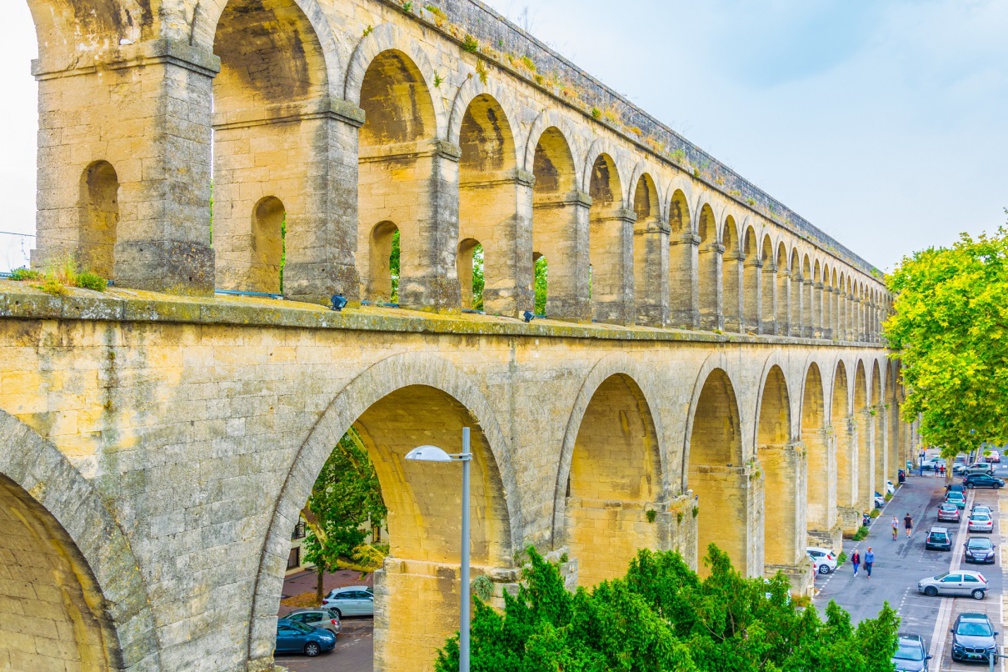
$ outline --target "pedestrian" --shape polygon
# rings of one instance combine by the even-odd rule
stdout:
[[[910,537],[912,533],[913,521],[911,516],[908,511],[904,519],[904,525],[907,537]]]
[[[853,575],[857,577],[859,567],[861,562],[861,558],[857,550],[855,549],[851,557],[851,561],[853,566]]]
[[[893,516],[891,523],[892,531],[892,535],[894,542],[897,538],[898,534],[898,521],[896,517],[897,516]]]
[[[864,567],[867,574],[867,578],[870,579],[874,560],[874,554],[872,550],[872,547],[868,547],[867,551],[864,557]]]

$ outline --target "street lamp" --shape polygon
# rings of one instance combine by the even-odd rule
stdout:
[[[462,463],[462,518],[461,541],[461,561],[459,667],[459,672],[469,672],[470,629],[469,607],[470,595],[470,464],[472,457],[470,446],[470,427],[462,427],[463,452],[458,454],[449,454],[439,447],[431,445],[422,445],[406,453],[405,459],[413,461],[445,462],[458,461]]]

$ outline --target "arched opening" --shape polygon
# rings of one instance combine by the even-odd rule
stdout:
[[[777,287],[776,300],[776,326],[775,335],[788,335],[791,331],[791,297],[790,268],[787,250],[784,243],[779,243],[776,261],[776,283]]]
[[[688,203],[683,192],[677,189],[673,194],[669,207],[669,294],[670,318],[674,326],[687,329],[695,329],[698,325],[698,249],[692,226],[692,218]]]
[[[743,266],[743,273],[741,286],[743,311],[741,319],[742,331],[747,331],[751,333],[761,333],[761,312],[762,296],[761,275],[764,262],[760,253],[755,230],[750,226],[746,228],[742,246]]]
[[[0,577],[0,611],[5,615],[0,620],[0,662],[19,670],[65,670],[69,672],[109,671],[122,669],[123,663],[113,622],[107,611],[108,606],[90,568],[74,542],[57,520],[26,491],[8,478],[0,474]]]
[[[824,301],[825,299],[823,320],[824,326],[824,337],[828,339],[835,339],[837,331],[836,328],[836,317],[837,313],[836,296],[837,277],[835,268],[824,266]]]
[[[508,508],[498,467],[488,439],[474,415],[458,400],[442,390],[424,385],[408,385],[389,393],[371,405],[351,424],[373,465],[387,510],[389,554],[374,577],[374,668],[396,672],[429,670],[447,636],[457,629],[459,616],[461,469],[458,463],[436,463],[404,460],[406,454],[419,445],[435,445],[450,453],[461,453],[462,427],[471,427],[471,577],[492,576],[492,570],[511,568],[514,561]],[[494,587],[494,596],[499,600],[501,587]]]
[[[386,221],[373,226],[369,236],[368,259],[368,267],[370,271],[367,277],[368,283],[362,293],[364,298],[371,301],[397,303],[400,275],[401,241],[398,227],[394,223]]]
[[[699,307],[699,325],[701,329],[710,330],[722,329],[724,325],[721,312],[721,299],[722,285],[720,272],[721,254],[721,247],[718,239],[716,222],[712,207],[705,203],[701,210],[697,227],[697,234],[699,239],[697,256]]]
[[[633,231],[632,251],[633,257],[632,287],[635,305],[635,323],[653,326],[667,326],[669,317],[669,228],[661,219],[657,186],[649,173],[643,173],[638,180],[634,192],[634,212],[636,219]]]
[[[457,254],[457,272],[459,279],[461,292],[462,308],[474,310],[484,310],[485,272],[484,248],[479,241],[471,238],[461,240]]]
[[[253,209],[251,223],[252,243],[250,251],[252,258],[250,263],[248,280],[245,284],[248,290],[276,294],[282,292],[282,281],[285,258],[286,211],[282,202],[277,197],[269,196],[260,200]]]
[[[708,376],[703,385],[694,411],[687,449],[688,461],[688,486],[698,498],[698,556],[704,556],[709,543],[714,543],[728,554],[735,568],[747,576],[761,569],[750,562],[750,530],[753,515],[750,499],[750,472],[743,463],[742,444],[737,403],[733,387],[725,371],[716,368]],[[709,574],[709,568],[699,567],[701,575]]]
[[[656,515],[663,510],[658,438],[648,404],[636,382],[624,375],[614,375],[606,379],[594,392],[582,418],[571,459],[566,498],[566,523],[571,554],[578,562],[579,585],[587,587],[625,574],[629,562],[640,548],[659,549],[663,538],[667,538],[668,514]]]
[[[223,288],[279,294],[281,255],[287,280],[284,290],[311,284],[305,270],[323,244],[316,239],[325,226],[332,226],[320,204],[327,196],[324,181],[317,178],[319,160],[313,154],[323,120],[302,118],[294,111],[323,99],[328,91],[327,70],[322,48],[311,22],[292,0],[230,0],[219,17],[213,49],[221,61],[221,72],[213,79],[213,205],[212,240],[216,255],[216,283]]]
[[[733,217],[728,216],[722,228],[722,263],[722,296],[723,330],[737,332],[741,330],[741,266],[743,262],[737,226]]]
[[[538,316],[545,316],[547,307],[548,295],[548,262],[546,257],[540,254],[534,253],[533,258],[534,288],[534,313]]]
[[[515,175],[516,159],[514,139],[508,119],[497,100],[485,93],[470,101],[462,120],[459,141],[461,156],[459,163],[459,257],[457,265],[463,308],[471,308],[477,305],[488,313],[514,315],[530,307],[527,291],[519,292],[519,286],[527,284],[528,262],[518,252],[515,242],[519,237],[518,188]],[[472,281],[482,277],[482,301],[474,300],[476,289]],[[479,241],[483,244],[477,254],[467,241]],[[473,264],[481,263],[478,273]]]
[[[805,466],[799,452],[791,442],[790,402],[786,383],[781,367],[773,366],[768,373],[760,403],[757,431],[757,456],[764,473],[763,520],[764,542],[764,574],[794,568],[799,559],[799,548],[804,548],[805,532],[804,521],[798,519],[798,498],[805,493]]]
[[[625,323],[629,321],[631,269],[632,258],[627,244],[632,244],[633,222],[629,212],[623,207],[622,186],[615,164],[609,154],[601,154],[594,160],[589,187],[591,206],[589,212],[589,259],[591,268],[590,289],[593,320],[598,322]]]
[[[875,472],[874,477],[875,489],[884,495],[890,469],[885,422],[885,400],[882,393],[881,373],[877,359],[873,364],[872,373],[871,405],[869,411],[872,433]]]
[[[830,484],[836,481],[836,470],[830,447],[830,434],[826,424],[823,382],[819,367],[812,362],[805,377],[801,415],[801,439],[807,451],[808,476],[807,501],[807,533],[821,545],[832,547],[833,541],[830,533],[836,517],[836,498],[832,495]]]
[[[810,260],[807,254],[803,257],[799,288],[801,324],[801,336],[808,338],[814,337],[814,329],[813,331],[814,317],[813,294],[814,282]]]
[[[585,320],[590,317],[589,292],[589,265],[587,227],[578,226],[581,209],[587,210],[580,194],[575,190],[575,172],[572,154],[566,139],[557,127],[549,127],[540,137],[536,146],[533,164],[535,183],[533,189],[533,260],[538,255],[547,257],[554,271],[545,307],[546,316],[562,319]]]
[[[98,161],[88,166],[81,175],[80,190],[80,242],[77,261],[81,269],[87,269],[107,279],[114,279],[115,248],[120,212],[118,199],[119,183],[117,173],[111,164],[106,161]]]
[[[386,274],[382,256],[378,257],[376,268],[368,264],[375,258],[369,252],[373,222],[395,221],[402,245],[397,303],[412,307],[441,307],[458,304],[458,294],[451,300],[452,290],[458,290],[455,263],[442,267],[437,260],[447,261],[452,257],[435,249],[445,242],[430,232],[444,223],[435,224],[437,197],[434,177],[439,173],[439,159],[434,142],[436,131],[435,115],[430,93],[422,74],[409,56],[399,50],[388,50],[376,55],[366,70],[361,84],[360,107],[365,111],[365,121],[359,132],[358,199],[359,224],[357,262],[364,298],[375,300],[380,295],[366,291],[370,286],[384,282],[373,277]],[[454,232],[448,243],[454,249]]]
[[[816,338],[821,338],[823,334],[823,286],[822,269],[818,260],[815,260],[812,273],[812,284],[810,288],[811,297],[810,302],[811,309],[812,335]]]
[[[799,253],[797,249],[792,249],[792,253],[790,268],[790,290],[789,313],[790,335],[795,336],[802,336],[803,312],[803,282],[799,257]]]
[[[858,361],[854,382],[853,411],[852,416],[856,425],[857,447],[856,445],[858,470],[857,475],[856,505],[863,511],[871,511],[873,507],[873,495],[875,488],[874,478],[875,474],[873,443],[871,439],[872,423],[869,413],[867,380],[863,361]]]
[[[855,428],[850,414],[849,395],[849,382],[843,361],[837,363],[832,386],[831,413],[830,423],[835,442],[837,495],[837,511],[842,520],[845,532],[854,532],[860,523],[860,514],[857,509],[857,488],[856,479],[858,464],[856,437],[853,433]]]
[[[759,274],[761,287],[760,300],[761,307],[759,319],[760,333],[765,334],[773,334],[777,333],[775,305],[777,301],[776,288],[777,265],[773,251],[773,246],[769,235],[764,235],[760,252],[761,266]]]

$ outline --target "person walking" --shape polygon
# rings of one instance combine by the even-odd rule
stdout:
[[[872,569],[875,557],[871,547],[868,547],[867,551],[864,557],[864,567],[867,574],[867,578],[870,579],[871,577]]]
[[[906,533],[906,537],[910,537],[912,533],[913,519],[908,511],[904,519],[904,525]]]
[[[851,557],[851,561],[853,566],[853,575],[857,577],[859,567],[861,563],[861,559],[860,555],[856,549],[855,549]]]
[[[891,523],[892,533],[892,537],[894,541],[897,539],[898,533],[898,520],[896,516],[893,516]]]

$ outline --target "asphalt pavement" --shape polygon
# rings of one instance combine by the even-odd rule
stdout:
[[[852,623],[875,617],[886,601],[897,611],[901,619],[900,631],[922,635],[934,657],[931,669],[942,671],[978,669],[977,665],[952,664],[949,627],[959,613],[966,611],[987,613],[998,632],[1004,632],[1003,584],[1000,529],[1003,515],[1008,519],[1008,495],[991,490],[968,491],[966,513],[974,503],[989,505],[997,518],[991,541],[998,547],[999,557],[995,565],[962,565],[962,549],[967,537],[965,515],[961,524],[939,523],[953,531],[953,551],[924,550],[927,532],[936,522],[937,508],[945,494],[945,478],[911,476],[897,491],[871,526],[869,537],[859,542],[845,540],[843,549],[849,559],[831,575],[817,576],[816,587],[820,591],[813,601],[822,614],[828,601],[833,600],[851,614]],[[969,598],[927,597],[917,592],[918,579],[943,573],[960,566],[964,569],[973,569],[983,574],[989,583],[988,596],[980,601]],[[856,547],[862,557],[870,546],[876,557],[871,579],[862,568],[854,577],[849,558]],[[913,532],[908,539],[902,527],[903,518],[908,511],[916,523]],[[900,523],[899,537],[894,541],[891,535],[891,520],[894,515]],[[1003,657],[996,667],[1003,672],[1007,670]]]

